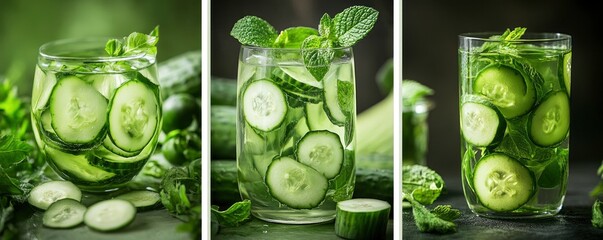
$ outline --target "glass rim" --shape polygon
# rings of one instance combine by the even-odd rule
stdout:
[[[251,49],[267,51],[276,51],[295,52],[301,52],[302,48],[287,48],[267,47],[263,47],[247,45],[241,45],[242,50],[243,49]],[[317,48],[313,50],[332,50],[339,51],[352,50],[353,47],[349,46],[350,47],[344,47],[324,48]]]
[[[505,42],[523,43],[536,42],[559,41],[564,41],[571,40],[571,35],[563,33],[553,32],[526,32],[520,39],[512,40],[506,40]],[[492,36],[498,35],[498,36],[502,35],[502,32],[488,31],[484,32],[468,32],[457,35],[461,40],[475,40],[487,42],[501,42],[504,40],[498,39],[491,39]]]
[[[131,55],[125,56],[95,56],[89,57],[75,56],[48,53],[48,50],[58,47],[62,47],[71,45],[75,44],[90,43],[102,43],[97,47],[104,50],[104,45],[108,40],[113,38],[107,37],[86,37],[84,38],[70,38],[60,39],[52,41],[45,43],[39,47],[38,52],[39,56],[43,58],[48,60],[61,61],[76,61],[99,62],[111,62],[126,61],[135,60],[143,58],[148,55],[145,53],[139,53]]]

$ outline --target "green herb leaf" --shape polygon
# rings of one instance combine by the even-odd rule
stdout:
[[[603,161],[598,169],[597,174],[598,175],[602,178],[601,179],[596,187],[591,191],[589,195],[592,197],[597,197],[603,195]]]
[[[312,35],[305,39],[302,45],[302,55],[304,64],[309,72],[314,76],[317,81],[321,81],[328,71],[332,60],[334,56],[334,51],[332,48],[333,44],[332,41],[323,37]]]
[[[552,188],[560,184],[561,180],[562,173],[562,169],[559,164],[561,162],[566,162],[564,161],[551,161],[544,169],[542,173],[538,179],[538,186],[544,188]]]
[[[424,99],[426,95],[427,96],[433,94],[433,90],[430,88],[416,81],[406,79],[402,81],[402,94],[401,92],[403,104],[406,106],[412,106],[417,102]]]
[[[445,209],[440,208],[437,212],[438,213],[434,213],[418,202],[411,197],[409,198],[405,198],[411,203],[412,207],[413,214],[415,221],[416,225],[421,232],[440,233],[442,234],[456,232],[456,224],[448,220],[439,217],[439,213]],[[447,213],[444,217],[452,217],[447,215],[451,213]],[[455,212],[451,214],[456,214]]]
[[[327,38],[332,40],[336,40],[333,34],[333,23],[331,17],[326,13],[320,18],[319,28],[318,30],[320,35]]]
[[[475,159],[475,153],[471,148],[467,148],[463,156],[462,163],[462,170],[464,174],[464,179],[468,179],[467,183],[471,190],[473,191],[474,188],[472,179],[473,179],[473,170],[472,166],[474,166],[475,165],[471,162]]]
[[[422,204],[430,204],[438,198],[444,186],[444,182],[439,174],[425,166],[419,165],[404,165],[402,172],[402,190],[405,196],[411,197]]]
[[[599,228],[603,228],[603,215],[601,201],[597,200],[596,200],[592,208],[592,218],[591,222],[594,227]]]
[[[434,208],[431,212],[432,213],[437,216],[437,217],[447,221],[451,221],[456,219],[460,217],[462,215],[461,214],[460,210],[452,208],[451,205],[439,205]]]
[[[138,54],[142,53],[155,56],[157,52],[156,45],[159,40],[159,26],[157,26],[149,33],[151,34],[146,34],[135,32],[132,33],[122,40],[116,39],[109,39],[105,46],[105,51],[111,56],[126,56]]]
[[[111,56],[118,56],[122,54],[123,49],[123,45],[120,40],[116,39],[110,39],[107,43],[105,47],[105,51]]]
[[[338,103],[341,109],[345,111],[352,109],[352,105],[354,104],[354,87],[352,83],[347,81],[343,81],[337,80],[337,91]]]
[[[224,211],[220,211],[215,207],[211,207],[212,215],[216,217],[219,223],[219,225],[227,227],[236,227],[249,220],[250,214],[251,204],[250,200],[246,199],[235,203],[226,210]]]
[[[237,39],[241,44],[262,47],[271,47],[275,41],[277,37],[277,33],[273,26],[264,20],[258,17],[254,16],[246,16],[235,23],[231,31],[230,35]]]
[[[5,136],[0,136],[0,168],[5,168],[3,169],[9,168],[16,164],[25,159],[28,154],[33,150],[33,147],[26,143],[18,139],[12,135]]]
[[[274,43],[274,47],[285,48],[300,48],[304,40],[308,37],[314,35],[318,35],[318,31],[316,29],[308,27],[292,27],[284,30],[280,32]]]
[[[378,16],[378,12],[373,8],[362,6],[354,6],[344,10],[333,18],[333,23],[335,32],[335,36],[340,46],[345,47],[349,47],[353,45],[358,41],[365,37],[366,34],[373,28]]]

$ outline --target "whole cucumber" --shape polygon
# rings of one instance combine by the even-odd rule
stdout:
[[[236,108],[233,106],[211,106],[211,159],[236,159]]]

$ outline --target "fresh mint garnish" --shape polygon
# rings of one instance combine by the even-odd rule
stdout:
[[[353,45],[358,41],[365,37],[366,34],[373,28],[378,16],[378,12],[372,8],[361,6],[353,6],[336,15],[333,19],[333,22],[335,33],[339,46],[344,47],[349,47]]]
[[[247,45],[262,47],[273,47],[275,41],[277,37],[277,32],[274,27],[264,20],[258,17],[254,16],[246,16],[236,22],[232,29],[230,34],[242,44]]]
[[[373,8],[362,6],[354,6],[344,10],[333,18],[326,14],[322,16],[319,23],[318,30],[306,27],[297,27],[285,29],[278,34],[274,27],[264,20],[255,16],[247,16],[236,22],[231,31],[231,36],[238,40],[241,44],[246,45],[270,48],[270,47],[281,48],[301,48],[303,61],[308,71],[320,82],[329,69],[329,66],[334,56],[334,52],[333,48],[342,47],[350,47],[366,36],[373,27],[378,17],[378,12]]]
[[[519,39],[523,36],[527,29],[522,27],[517,27],[513,29],[515,30],[506,29],[502,35],[495,35],[490,37],[489,39],[494,40],[500,40],[498,41],[488,42],[484,43],[479,51],[480,53],[488,55],[490,53],[502,54],[506,54],[510,55],[517,56],[517,50],[511,41],[515,41]]]
[[[284,30],[280,32],[274,43],[274,47],[285,48],[300,48],[305,39],[309,37],[314,35],[318,35],[318,31],[316,29],[308,27],[292,27]]]
[[[136,32],[131,33],[130,35],[122,39],[111,39],[106,43],[105,47],[105,51],[111,56],[126,56],[138,54],[143,53],[150,55],[156,55],[157,51],[156,45],[159,40],[159,26],[156,26],[149,34],[145,34]]]

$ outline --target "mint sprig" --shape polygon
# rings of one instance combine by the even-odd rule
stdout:
[[[236,22],[230,34],[242,44],[246,45],[270,48],[300,48],[302,52],[302,56],[304,64],[309,72],[320,82],[328,71],[334,56],[334,48],[343,47],[350,47],[363,38],[371,31],[378,17],[378,11],[372,8],[364,6],[353,6],[342,11],[331,18],[328,14],[324,14],[321,18],[318,26],[318,30],[306,27],[298,27],[288,28],[278,34],[274,27],[264,20],[255,16],[247,16]]]
[[[159,26],[157,26],[148,34],[134,32],[127,36],[122,39],[109,39],[105,46],[105,51],[111,56],[128,56],[143,53],[150,55],[156,55],[157,51],[156,45],[159,40]]]

